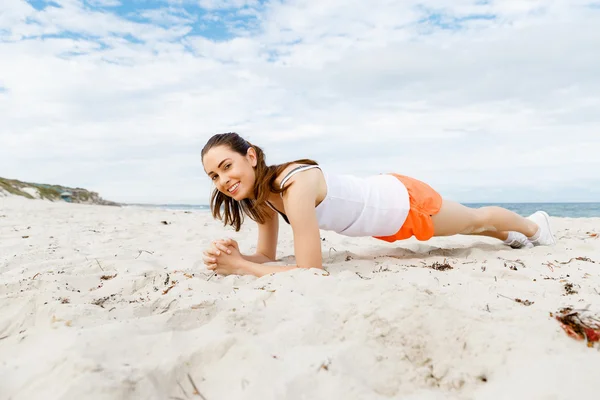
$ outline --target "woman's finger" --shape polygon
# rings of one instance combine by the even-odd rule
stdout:
[[[219,254],[217,254],[217,250],[213,248],[207,249],[204,253],[205,256],[214,256]]]
[[[231,254],[231,251],[224,242],[220,242],[217,244],[217,248],[221,251],[228,254]]]
[[[206,257],[204,258],[203,259],[204,263],[207,264],[216,264],[216,259],[212,257]]]

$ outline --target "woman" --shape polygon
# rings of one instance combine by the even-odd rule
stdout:
[[[304,159],[275,166],[266,166],[264,153],[259,147],[251,144],[235,133],[215,134],[202,149],[202,160],[205,171],[215,185],[211,200],[212,215],[239,231],[246,215],[257,223],[259,231],[257,249],[255,255],[241,255],[236,241],[229,239],[216,240],[204,254],[204,261],[208,268],[219,274],[251,274],[257,276],[298,268],[322,268],[320,229],[329,230],[348,236],[370,236],[389,242],[415,237],[419,240],[427,240],[434,236],[446,236],[460,234],[489,236],[499,239],[514,248],[554,244],[555,240],[551,232],[548,215],[541,210],[526,218],[504,208],[492,206],[473,209],[442,198],[437,192],[423,182],[397,174],[383,174],[366,178],[326,174],[315,161]],[[296,266],[266,266],[262,263],[275,261],[279,226],[278,212],[293,229]]]

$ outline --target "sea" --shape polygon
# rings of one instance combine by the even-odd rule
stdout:
[[[580,218],[600,217],[600,203],[594,202],[586,202],[582,203],[570,202],[565,203],[463,203],[464,205],[475,208],[496,205],[511,210],[523,216],[528,216],[538,210],[544,210],[551,216],[557,217]],[[206,205],[172,204],[130,204],[129,206],[170,210],[178,210],[202,212],[210,212],[210,207]]]

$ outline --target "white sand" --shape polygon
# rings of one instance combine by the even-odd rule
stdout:
[[[600,311],[600,239],[585,232],[600,232],[600,219],[551,218],[559,241],[556,246],[514,251],[488,238],[459,237],[389,244],[370,238],[355,239],[324,232],[323,252],[328,271],[300,270],[259,278],[249,276],[209,277],[200,254],[211,239],[230,235],[238,239],[243,252],[252,252],[258,231],[250,225],[237,235],[211,219],[209,214],[70,204],[6,197],[0,199],[0,399],[200,399],[188,379],[188,373],[206,400],[261,399],[553,399],[598,398],[600,391],[600,352],[567,336],[550,314],[563,306],[586,307]],[[292,263],[293,248],[290,229],[283,224],[278,255]],[[438,272],[422,265],[445,260],[455,268]],[[596,263],[575,260],[562,266],[554,262],[587,256]],[[565,296],[564,284],[571,282],[579,293]],[[529,307],[497,295],[534,301]],[[525,267],[502,259],[522,260]],[[544,262],[555,263],[553,272]],[[116,277],[102,281],[103,274]]]

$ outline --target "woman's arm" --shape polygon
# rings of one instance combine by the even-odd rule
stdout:
[[[289,187],[284,193],[283,197],[285,210],[293,232],[294,244],[294,249],[297,266],[304,268],[318,268],[322,269],[322,257],[320,231],[317,218],[315,205],[318,194],[319,180],[319,171],[318,170],[307,171],[292,177],[289,181]]]
[[[254,263],[250,261],[245,261],[241,267],[242,274],[249,275],[253,275],[259,277],[273,273],[279,272],[283,272],[299,268],[295,265],[282,266],[276,265],[265,265]]]
[[[269,208],[269,215],[263,224],[258,224],[258,235],[257,248],[255,254],[251,256],[243,256],[246,260],[258,263],[272,262],[276,260],[276,255],[279,227],[279,218],[275,211]]]
[[[317,268],[322,269],[322,258],[320,233],[315,208],[318,186],[318,176],[307,171],[299,179],[295,176],[290,179],[292,185],[284,193],[283,200],[286,213],[293,230],[296,265],[279,266],[275,265],[262,265],[246,256],[242,256],[237,248],[231,253],[221,254],[217,259],[215,265],[209,268],[220,274],[226,275],[231,274],[250,274],[260,277],[271,273],[287,271],[298,268]],[[271,221],[259,226],[259,242],[255,256],[259,260],[274,260],[277,243],[278,218],[275,214],[272,219],[276,219],[277,223],[275,230],[275,221]]]
[[[294,184],[286,191],[283,198],[285,209],[293,231],[294,239],[294,246],[297,265],[277,266],[266,266],[255,263],[250,260],[242,261],[240,265],[240,273],[249,274],[259,277],[276,272],[283,272],[298,268],[317,268],[322,269],[321,239],[315,207],[315,203],[317,195],[317,186],[307,172],[302,178],[294,180]]]

